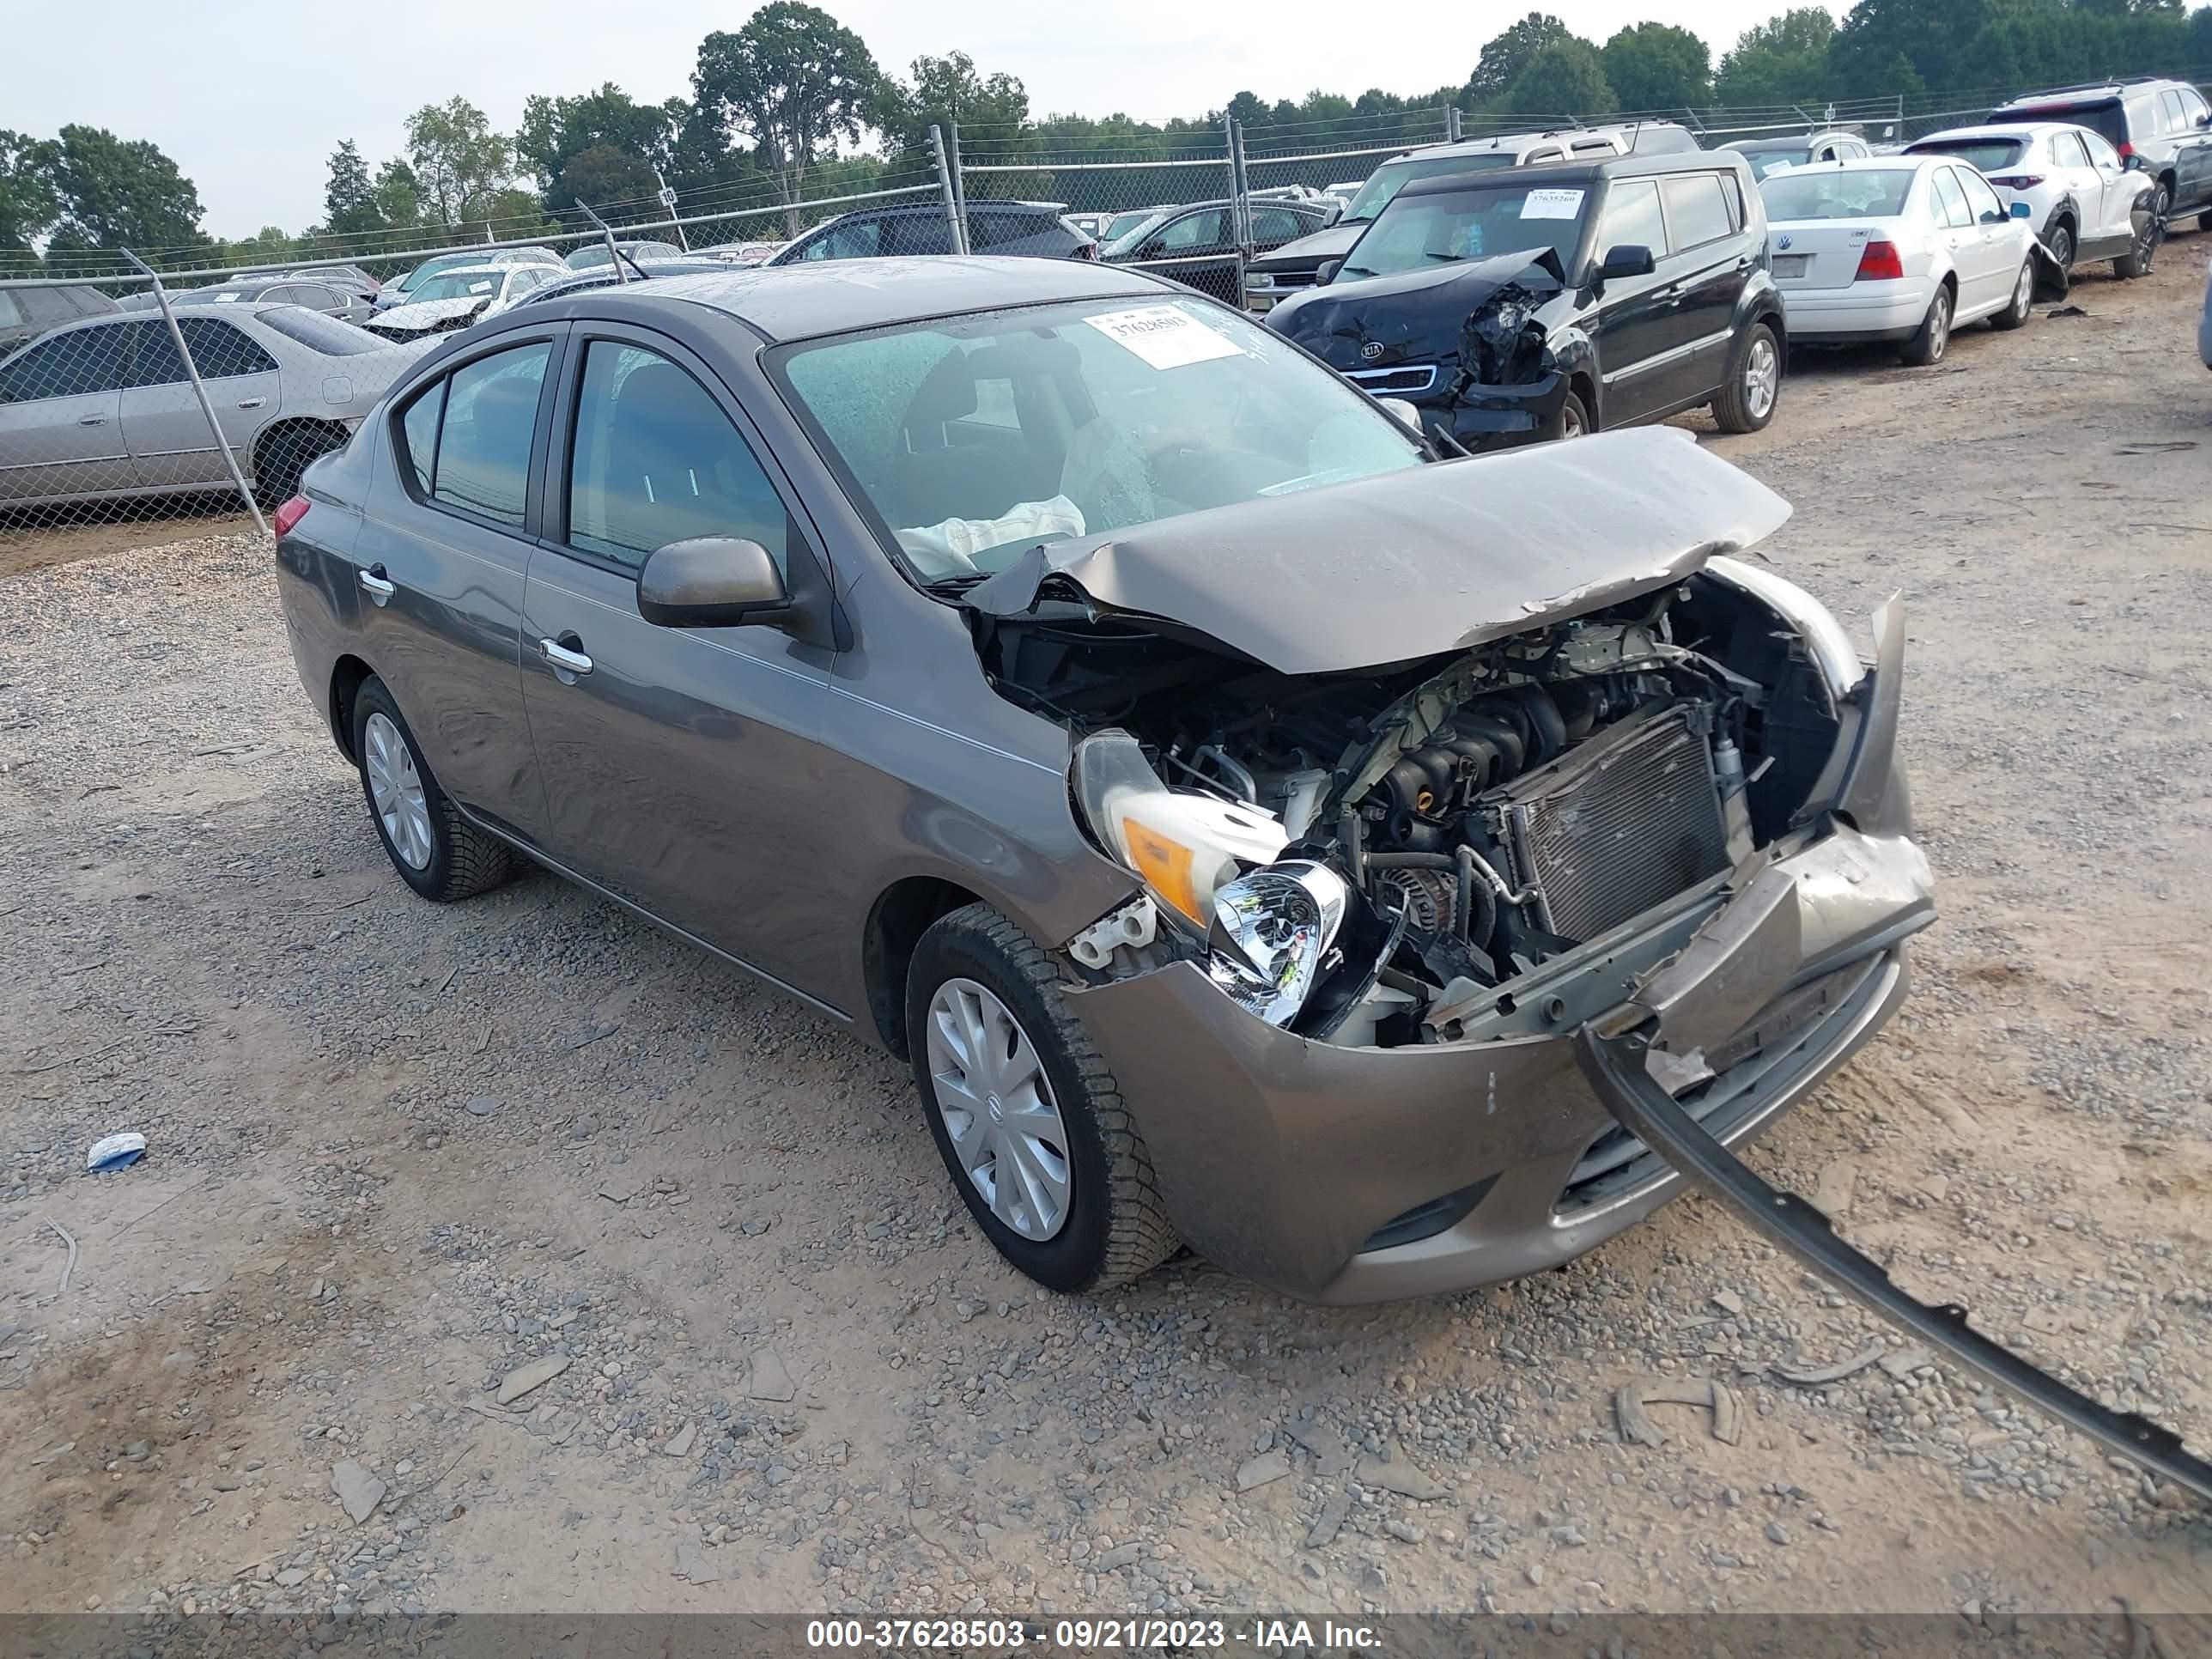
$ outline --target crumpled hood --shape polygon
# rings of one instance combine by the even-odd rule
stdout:
[[[1650,427],[1437,464],[1178,516],[1122,532],[1043,544],[965,594],[964,604],[989,616],[1015,617],[1065,586],[1103,609],[1179,623],[1286,675],[1370,668],[1477,645],[1653,591],[1765,538],[1790,516],[1786,501],[1676,428]]]
[[[1547,248],[1533,256],[1524,250],[1480,260],[1455,262],[1385,276],[1338,282],[1307,291],[1281,303],[1267,315],[1265,324],[1340,370],[1383,368],[1402,362],[1449,363],[1457,362],[1463,325],[1471,314],[1508,287],[1522,288],[1547,301],[1565,289],[1556,257]]]
[[[410,303],[380,313],[374,320],[378,330],[428,330],[458,317],[466,316],[489,303],[493,296],[460,296],[453,299]]]

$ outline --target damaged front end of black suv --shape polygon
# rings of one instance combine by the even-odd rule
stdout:
[[[1589,341],[1574,322],[1576,306],[1556,253],[1542,248],[1356,283],[1339,291],[1325,286],[1271,314],[1268,324],[1376,396],[1403,399],[1419,410],[1424,428],[1473,452],[1561,436],[1577,372],[1589,362]]]

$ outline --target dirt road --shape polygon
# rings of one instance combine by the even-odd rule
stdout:
[[[234,537],[104,555],[0,580],[0,1609],[592,1610],[1694,1609],[2002,1612],[2212,1607],[2206,1520],[2087,1445],[1899,1351],[1824,1387],[1788,1384],[1777,1368],[1830,1365],[1883,1340],[1877,1328],[1698,1199],[1562,1273],[1452,1300],[1353,1312],[1303,1309],[1188,1260],[1101,1302],[1052,1298],[1000,1267],[946,1185],[902,1069],[799,1007],[544,876],[441,910],[403,891],[289,664],[265,555]],[[2079,316],[1962,334],[1932,372],[1864,356],[1802,361],[1768,433],[1716,444],[1796,504],[1771,556],[1852,622],[1899,588],[1911,608],[1907,753],[1944,903],[1908,1014],[1756,1153],[1924,1297],[1967,1301],[1984,1329],[2212,1449],[2212,389],[2191,337],[2211,238],[2182,237],[2147,283],[2082,282]],[[1734,1445],[1692,1407],[1662,1407],[1662,1449],[1621,1443],[1614,1392],[1642,1377],[1717,1378],[1744,1408]],[[78,1174],[91,1140],[140,1129],[152,1155],[116,1176]]]

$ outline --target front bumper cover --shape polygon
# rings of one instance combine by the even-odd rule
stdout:
[[[1649,1066],[1658,1020],[1648,1019],[1608,1036],[1604,1020],[1584,1024],[1574,1041],[1583,1073],[1621,1127],[1661,1154],[1674,1169],[1736,1212],[1741,1218],[1871,1310],[2039,1411],[2211,1502],[2212,1464],[2190,1453],[2178,1435],[2142,1416],[2106,1407],[1972,1328],[1966,1308],[1955,1304],[1926,1305],[1898,1287],[1880,1266],[1837,1236],[1827,1216],[1800,1196],[1771,1187],[1709,1133],[1653,1080]],[[1631,1016],[1644,1011],[1630,1003]]]

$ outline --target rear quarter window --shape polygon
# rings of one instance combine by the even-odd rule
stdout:
[[[1692,248],[1730,236],[1738,228],[1718,174],[1700,173],[1665,177],[1662,181],[1662,196],[1665,205],[1669,241],[1675,252]]]

